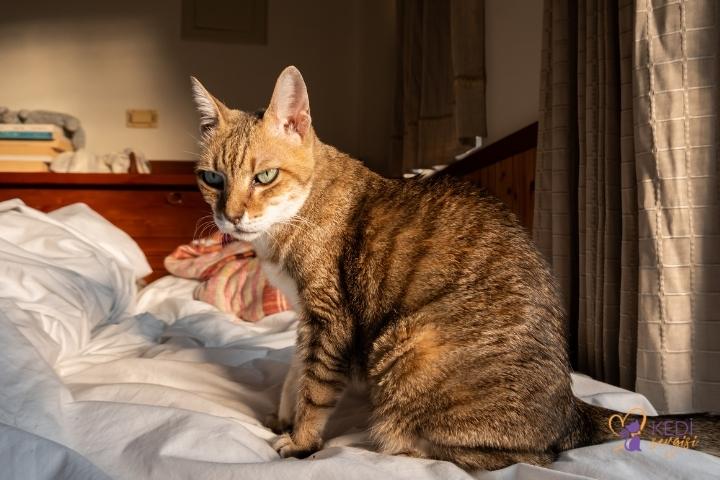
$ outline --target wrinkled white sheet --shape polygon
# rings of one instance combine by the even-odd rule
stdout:
[[[370,451],[363,428],[367,412],[361,393],[348,394],[331,420],[326,447],[308,460],[280,460],[269,444],[275,436],[260,421],[277,406],[281,384],[293,350],[295,317],[289,312],[268,317],[258,323],[237,325],[211,306],[191,299],[194,282],[165,276],[136,295],[133,287],[135,272],[128,259],[135,254],[102,247],[90,238],[117,235],[112,226],[98,221],[87,207],[75,208],[53,218],[23,206],[18,201],[0,203],[0,478],[69,478],[179,479],[264,478],[291,479],[317,478],[378,479],[547,479],[716,478],[720,473],[720,461],[710,455],[671,447],[652,448],[643,441],[643,452],[625,452],[619,442],[567,451],[549,469],[520,464],[495,472],[465,472],[446,462],[386,456]],[[654,411],[643,397],[579,376],[574,376],[575,393],[588,402],[620,410],[638,406]],[[93,236],[83,232],[83,225],[93,225]]]

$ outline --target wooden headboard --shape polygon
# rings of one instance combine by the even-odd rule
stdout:
[[[448,166],[440,174],[463,178],[479,185],[508,205],[528,231],[532,231],[536,154],[538,124],[534,123]]]

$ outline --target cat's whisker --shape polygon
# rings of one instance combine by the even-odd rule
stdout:
[[[191,155],[197,159],[198,159],[202,156],[197,152],[195,152],[184,150],[181,152],[190,155]]]
[[[207,223],[202,232],[202,237],[200,238],[205,238],[211,235],[217,230],[217,226],[213,223]]]
[[[196,225],[202,221],[205,221],[212,218],[213,216],[212,214],[208,214],[198,218],[196,222]]]
[[[193,235],[192,237],[193,239],[194,240],[198,238],[199,229],[205,225],[204,221],[202,224],[198,224],[196,223]]]
[[[201,144],[202,142],[196,135],[188,131],[185,131],[184,133],[192,138],[197,144]]]
[[[290,218],[283,221],[277,223],[283,225],[302,226],[315,227],[320,227],[316,223],[312,222],[305,218],[298,215],[294,215],[296,216]]]
[[[193,235],[193,239],[197,239],[198,229],[201,228],[206,225],[208,221],[212,221],[214,224],[214,215],[210,214],[199,218],[196,222]]]
[[[280,243],[278,239],[276,238],[275,233],[270,230],[272,229],[269,229],[264,232],[267,236],[269,239],[273,241],[275,247],[273,248],[280,248]]]
[[[217,228],[217,227],[214,222],[215,221],[206,221],[200,225],[199,235],[197,229],[195,234],[194,237],[195,240],[201,239],[206,237],[206,233],[209,229],[211,234],[213,232],[213,228]]]
[[[301,216],[297,215],[295,216],[290,218],[289,220],[293,222],[298,222],[298,224],[300,224],[312,227],[317,227],[319,226],[315,223]]]

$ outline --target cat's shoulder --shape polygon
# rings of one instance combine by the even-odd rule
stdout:
[[[472,208],[480,208],[503,209],[504,205],[494,196],[479,185],[460,178],[439,174],[428,177],[417,177],[400,181],[398,190],[404,194],[422,201],[433,201],[457,206],[462,205]]]

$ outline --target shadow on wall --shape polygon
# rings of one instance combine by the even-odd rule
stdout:
[[[131,146],[144,151],[150,159],[193,159],[197,151],[197,116],[190,96],[189,75],[196,75],[219,99],[236,108],[254,110],[267,104],[278,73],[290,63],[300,67],[309,87],[314,124],[322,140],[365,160],[369,167],[384,172],[389,150],[394,79],[394,1],[374,0],[293,2],[288,0],[269,0],[268,45],[244,45],[180,40],[181,0],[102,2],[83,0],[63,3],[46,0],[36,0],[31,7],[15,2],[4,5],[0,25],[0,61],[4,67],[0,83],[3,105],[13,108],[48,109],[71,113],[80,118],[88,134],[88,149],[101,154]],[[131,108],[151,108],[159,111],[158,129],[130,129],[125,126],[125,110]]]

